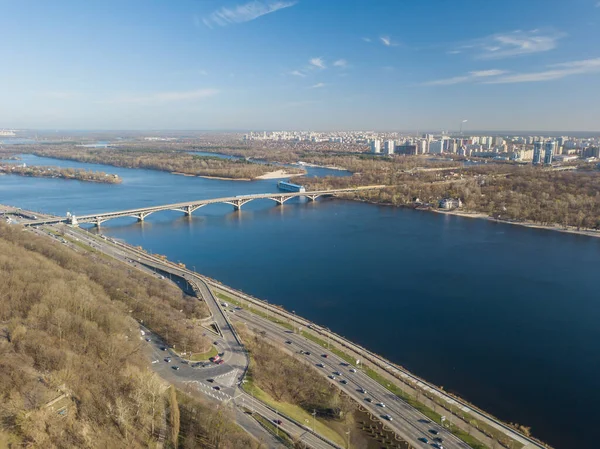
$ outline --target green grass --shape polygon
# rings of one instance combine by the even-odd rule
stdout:
[[[204,361],[210,359],[210,358],[215,356],[218,354],[218,350],[213,346],[212,345],[210,350],[204,353],[193,353],[189,360],[194,361]]]
[[[261,311],[254,308],[249,307],[234,299],[220,292],[215,292],[215,295],[221,300],[235,305],[246,309],[257,315],[262,317],[289,330],[293,330],[293,326],[289,323],[278,318],[269,313],[269,314]]]
[[[242,385],[245,391],[259,400],[280,412],[281,414],[293,419],[301,424],[305,424],[312,428],[313,419],[312,415],[297,405],[277,401],[267,393],[254,384],[252,377],[249,373],[245,378],[246,382]],[[322,420],[316,419],[315,424],[315,432],[343,447],[345,444],[343,436],[338,433],[333,429],[326,425]]]
[[[363,368],[366,374],[398,397],[404,400],[434,422],[441,424],[441,415],[415,399],[395,384],[389,381],[371,368]],[[255,308],[250,309],[227,295],[220,292],[216,292],[216,296],[222,300],[250,310],[253,313],[269,320],[289,330],[293,330],[293,326],[286,322],[282,321]],[[487,449],[487,447],[461,429],[451,424],[447,428],[455,435],[475,449]],[[329,347],[330,351],[347,362],[352,365],[356,365],[356,359],[334,346],[330,342]],[[307,331],[300,332],[304,337],[325,348],[328,347],[327,341],[323,340],[312,333]],[[258,389],[263,395],[267,394]],[[497,436],[495,432],[490,434]],[[250,394],[254,394],[247,390]],[[489,430],[488,426],[485,430]]]
[[[296,448],[295,444],[293,440],[288,433],[279,428],[275,424],[261,416],[257,414],[252,414],[253,418],[257,420],[260,424],[276,437],[279,441],[287,447],[292,448]]]

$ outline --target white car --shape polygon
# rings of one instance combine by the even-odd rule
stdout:
[[[349,370],[351,371],[349,372],[356,373],[357,371],[357,370],[353,368]]]
[[[376,404],[378,406],[384,408],[386,407],[385,404],[384,404],[381,402],[380,402]]]

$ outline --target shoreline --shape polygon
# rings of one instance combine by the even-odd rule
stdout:
[[[543,225],[528,221],[521,222],[498,219],[492,217],[486,214],[477,212],[453,211],[452,210],[448,211],[441,210],[429,209],[429,211],[441,214],[453,215],[464,218],[469,218],[484,219],[491,222],[519,226],[536,229],[554,231],[570,234],[581,235],[592,237],[600,238],[600,231],[588,230],[580,230],[562,227],[558,225]]]
[[[600,230],[580,230],[562,227],[558,225],[544,225],[526,221],[522,222],[510,221],[500,219],[496,219],[484,213],[478,212],[471,212],[451,210],[441,210],[426,208],[421,209],[407,205],[395,205],[388,203],[382,203],[366,200],[346,198],[351,201],[356,201],[370,204],[378,206],[382,206],[404,208],[426,212],[441,214],[451,215],[463,218],[480,219],[495,223],[506,224],[536,229],[560,232],[568,234],[581,235],[591,237],[600,238]]]
[[[281,170],[276,170],[262,175],[255,178],[253,179],[261,180],[274,179],[289,178],[306,175],[305,174],[307,173],[290,173],[283,169],[279,169]]]
[[[296,177],[305,175],[307,173],[290,173],[282,169],[277,170],[263,174],[254,178],[231,178],[219,176],[203,175],[198,175],[179,172],[170,172],[171,174],[189,177],[198,177],[208,179],[222,180],[229,181],[246,181],[246,182],[258,180],[280,179]]]

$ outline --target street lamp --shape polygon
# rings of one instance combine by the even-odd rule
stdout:
[[[316,413],[316,409],[313,409],[313,414],[312,412],[313,420],[313,432],[315,432],[315,427]]]

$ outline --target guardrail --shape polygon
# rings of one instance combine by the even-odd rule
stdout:
[[[343,347],[349,349],[375,365],[384,371],[401,381],[397,374],[409,378],[419,386],[422,385],[432,390],[440,397],[450,404],[454,403],[462,407],[464,411],[470,413],[483,420],[502,428],[511,438],[530,443],[541,449],[546,449],[548,446],[522,434],[506,424],[456,397],[450,395],[432,384],[362,347],[350,341],[303,318],[288,312],[286,310],[224,285],[213,279],[203,276],[208,284],[241,298],[271,312],[308,328],[316,333],[329,338]]]

